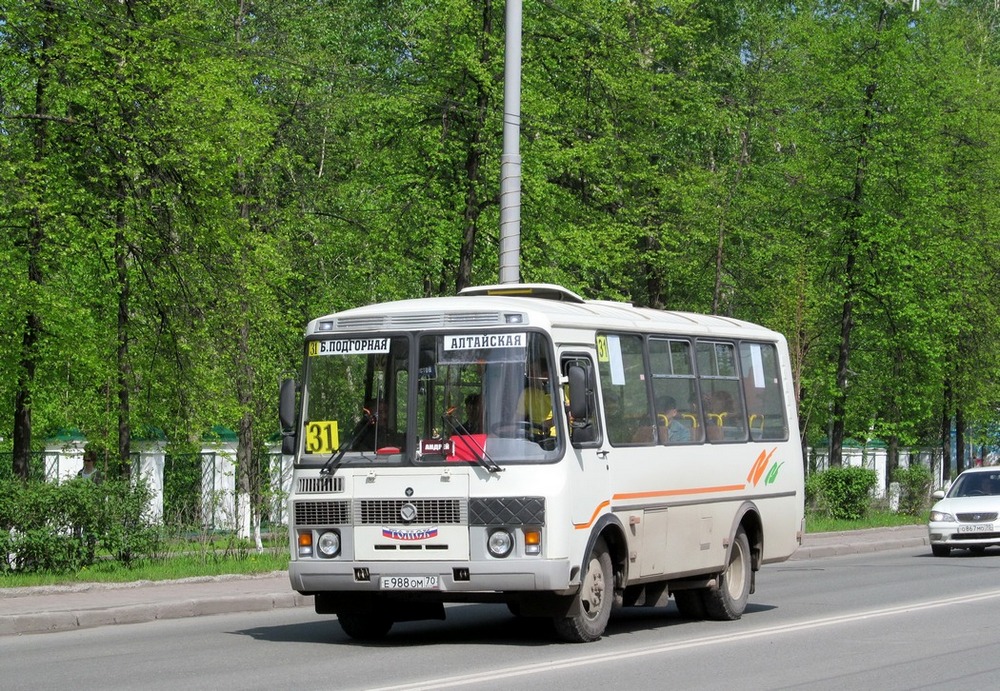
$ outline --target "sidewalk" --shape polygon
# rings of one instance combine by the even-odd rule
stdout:
[[[260,611],[303,606],[312,608],[312,597],[301,596],[291,589],[287,573],[282,571],[255,577],[232,576],[188,579],[158,583],[142,582],[123,584],[88,584],[0,589],[0,636],[63,631],[115,624],[139,623],[157,620],[249,611]],[[929,544],[926,526],[917,525],[903,527],[832,533],[807,534],[803,544],[791,559],[798,560],[915,547]]]

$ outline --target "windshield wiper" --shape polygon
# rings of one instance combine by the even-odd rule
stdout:
[[[472,453],[477,463],[492,473],[502,472],[504,469],[494,462],[485,449],[465,426],[460,422],[453,420],[453,413],[455,408],[451,408],[442,415],[442,419],[451,429],[453,434],[458,434],[468,438],[467,443],[469,449]]]
[[[373,414],[367,409],[363,409],[363,416],[352,436],[341,444],[324,464],[320,471],[320,475],[328,475],[334,473],[337,469],[347,450],[353,447],[369,427],[375,424],[377,420],[377,414]]]

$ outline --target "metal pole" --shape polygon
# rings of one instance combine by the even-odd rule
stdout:
[[[501,159],[500,224],[501,243],[500,252],[500,283],[519,283],[521,170],[521,160],[519,150],[520,120],[520,108],[522,9],[522,0],[506,0],[506,13],[503,127],[503,151]]]

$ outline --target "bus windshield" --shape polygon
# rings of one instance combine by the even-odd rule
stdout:
[[[408,464],[476,463],[496,471],[498,464],[556,461],[565,423],[559,423],[557,371],[548,369],[551,358],[549,340],[538,332],[476,334],[423,334],[414,341],[405,336],[362,338],[335,337],[310,342],[304,391],[304,463],[321,463],[336,457],[336,463],[370,462]]]

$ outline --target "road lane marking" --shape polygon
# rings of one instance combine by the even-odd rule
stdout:
[[[707,636],[626,651],[615,651],[597,655],[587,654],[560,661],[556,660],[516,666],[481,672],[376,688],[369,691],[426,691],[508,679],[514,677],[580,667],[625,659],[643,657],[723,643],[745,640],[861,621],[908,613],[917,610],[921,611],[1000,598],[1000,589],[986,592],[894,606],[870,611],[856,612],[787,624],[773,626],[758,630]]]

